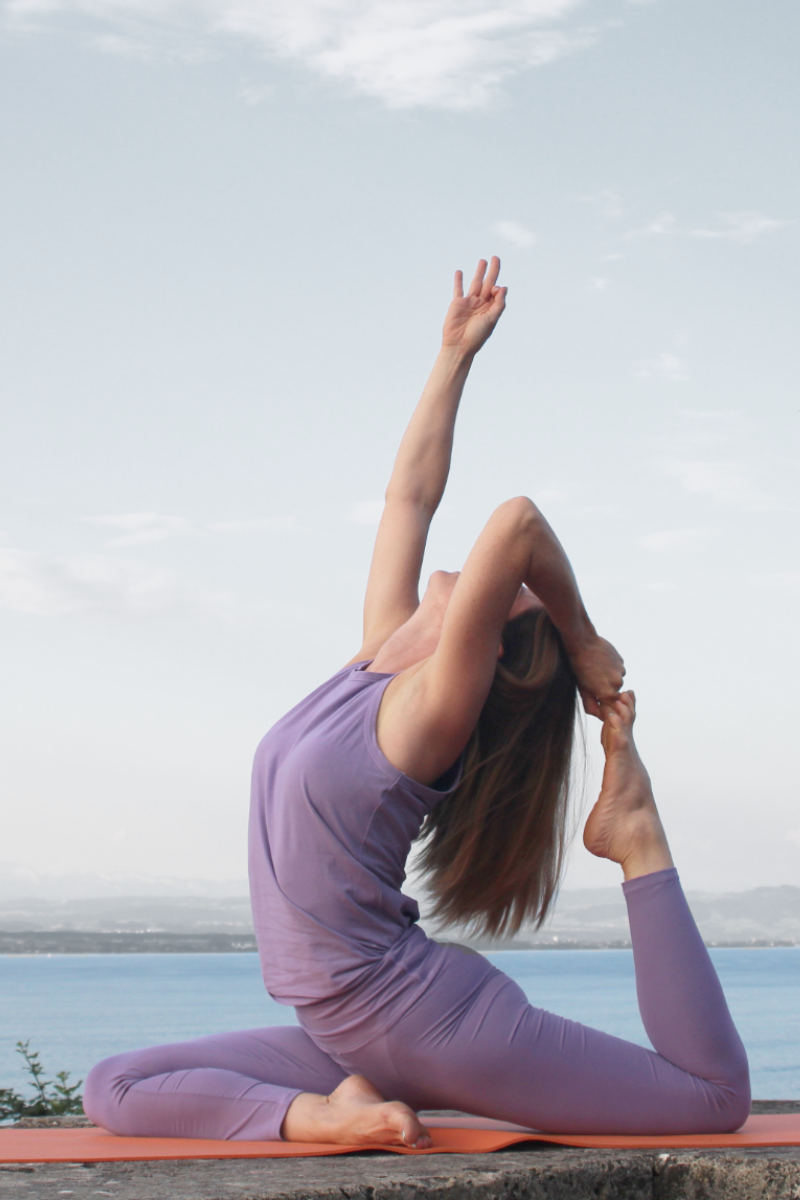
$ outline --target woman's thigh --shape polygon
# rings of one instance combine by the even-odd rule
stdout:
[[[215,1034],[192,1040],[160,1045],[121,1053],[106,1061],[121,1075],[133,1080],[198,1069],[216,1069],[238,1074],[247,1078],[276,1086],[323,1093],[332,1091],[346,1075],[298,1026],[279,1026]]]
[[[338,1060],[346,1070],[366,1074],[387,1097],[402,1099],[416,1108],[452,1108],[552,1132],[615,1133],[676,1133],[736,1128],[741,1122],[735,1092],[722,1081],[714,1082],[691,1075],[650,1050],[531,1006],[518,984],[498,971],[488,972],[479,991],[460,1004],[461,965],[456,957],[446,971],[378,1036]]]

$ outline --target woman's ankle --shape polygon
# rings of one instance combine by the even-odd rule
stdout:
[[[324,1110],[328,1103],[328,1096],[303,1092],[294,1097],[284,1117],[280,1131],[281,1138],[286,1141],[299,1142],[312,1142],[318,1140],[319,1128],[324,1116]]]
[[[662,870],[675,867],[665,833],[658,814],[654,813],[641,813],[635,837],[631,839],[630,849],[620,863],[626,881]]]

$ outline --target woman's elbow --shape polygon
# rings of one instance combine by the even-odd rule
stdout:
[[[533,501],[525,496],[516,496],[503,502],[494,512],[493,519],[510,531],[513,535],[518,536],[533,533],[543,525],[544,519],[541,513]]]

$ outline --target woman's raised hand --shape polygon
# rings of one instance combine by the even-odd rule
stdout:
[[[486,260],[480,260],[466,296],[463,291],[463,275],[461,271],[456,271],[453,298],[445,319],[443,333],[443,345],[461,349],[471,354],[476,353],[490,336],[504,309],[507,288],[496,286],[501,261],[495,256],[488,265]]]

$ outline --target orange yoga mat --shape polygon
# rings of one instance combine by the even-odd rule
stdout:
[[[419,1151],[402,1147],[379,1145],[359,1146],[301,1143],[119,1137],[94,1128],[0,1129],[0,1162],[93,1162],[151,1160],[279,1158],[334,1155],[372,1149],[410,1154],[477,1153],[496,1151],[521,1142],[547,1142],[577,1147],[627,1149],[734,1148],[800,1145],[800,1114],[752,1115],[738,1133],[721,1135],[619,1136],[544,1134],[477,1118],[424,1118],[434,1141],[432,1149]]]

